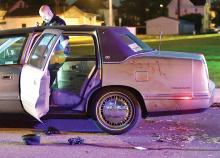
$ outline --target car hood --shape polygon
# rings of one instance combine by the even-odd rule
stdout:
[[[148,52],[141,54],[137,55],[140,56],[147,56],[161,58],[166,58],[181,59],[199,60],[203,60],[204,58],[205,57],[201,54],[191,53],[182,52],[168,51],[150,51],[152,52]]]

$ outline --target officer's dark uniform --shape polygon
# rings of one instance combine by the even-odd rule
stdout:
[[[42,24],[42,26],[59,26],[66,25],[65,21],[58,16],[54,15],[50,22],[48,22],[48,23],[44,21]],[[57,72],[62,65],[63,64],[51,64],[53,65],[49,65],[48,70],[49,68],[50,76],[50,84],[51,86],[56,78],[57,74]],[[69,46],[68,44],[64,50],[64,54],[66,55],[69,55]],[[56,51],[57,49],[60,50],[60,47],[63,47],[59,44],[58,44],[55,49]],[[70,38],[67,36],[63,36],[64,41],[65,40],[67,40]]]
[[[65,21],[58,16],[54,15],[50,22],[46,23],[45,20],[42,24],[42,26],[53,26],[66,25]]]
[[[47,22],[43,21],[42,26],[59,26],[66,25],[65,21],[58,16],[54,15],[50,22],[46,23]],[[64,53],[65,55],[69,55],[69,45],[67,45],[64,51]],[[63,40],[67,40],[70,38],[67,36],[63,36]],[[59,49],[59,45],[58,44],[57,49]]]

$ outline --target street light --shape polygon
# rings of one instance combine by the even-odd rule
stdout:
[[[112,0],[109,0],[109,25],[112,26],[113,24],[113,11]]]

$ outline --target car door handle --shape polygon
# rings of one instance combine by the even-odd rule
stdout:
[[[77,65],[72,65],[71,68],[73,70],[78,70],[79,68],[79,66]]]
[[[37,85],[37,80],[34,80],[33,83],[35,85]]]
[[[13,79],[13,76],[11,75],[2,75],[2,79],[5,80],[9,80]]]
[[[86,77],[88,75],[82,74],[78,74],[75,76],[82,77]]]

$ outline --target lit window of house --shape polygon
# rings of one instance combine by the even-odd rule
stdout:
[[[26,24],[24,22],[22,25],[22,28],[26,28]]]

